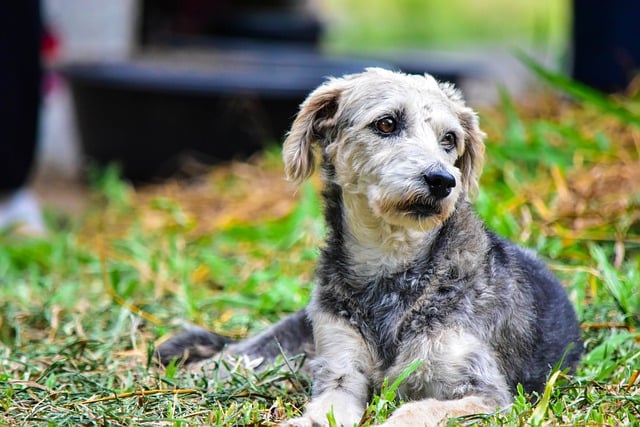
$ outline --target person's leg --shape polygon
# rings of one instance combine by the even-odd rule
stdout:
[[[7,1],[0,10],[0,228],[15,222],[24,222],[28,225],[35,218],[39,218],[39,209],[35,200],[25,187],[34,162],[36,148],[41,92],[42,69],[40,55],[40,46],[42,30],[40,4],[38,0]]]

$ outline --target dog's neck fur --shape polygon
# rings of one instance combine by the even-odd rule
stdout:
[[[357,194],[343,194],[345,231],[345,249],[353,265],[352,270],[356,275],[368,277],[392,274],[406,269],[419,256],[425,254],[439,230],[440,226],[427,230],[410,229],[403,227],[389,224],[373,213],[364,196]]]
[[[326,205],[325,210],[325,219],[330,230],[327,244],[332,251],[340,251],[344,257],[339,259],[349,259],[349,273],[366,281],[382,276],[393,274],[403,270],[414,263],[417,258],[427,256],[431,245],[440,231],[441,225],[427,230],[414,230],[389,224],[373,214],[366,201],[353,194],[344,194],[340,186],[326,180],[324,195]]]

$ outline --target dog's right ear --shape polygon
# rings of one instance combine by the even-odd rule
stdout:
[[[311,175],[315,169],[314,143],[329,139],[331,135],[331,130],[335,127],[339,104],[339,99],[342,92],[342,79],[332,79],[314,90],[302,104],[284,143],[283,150],[283,157],[287,179],[297,184],[301,183]]]

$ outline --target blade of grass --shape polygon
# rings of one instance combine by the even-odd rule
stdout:
[[[534,426],[541,425],[544,419],[548,409],[551,396],[555,383],[561,371],[555,371],[548,381],[545,387],[544,392],[542,398],[536,407],[534,411],[529,419],[529,423]]]
[[[156,395],[160,394],[169,395],[195,394],[203,392],[201,390],[191,389],[178,389],[168,390],[157,389],[153,390],[138,390],[138,391],[122,393],[115,395],[92,399],[79,402],[73,402],[62,404],[62,406],[84,405],[89,404],[112,401],[131,397],[144,396]]]

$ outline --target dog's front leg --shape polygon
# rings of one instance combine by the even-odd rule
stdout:
[[[449,417],[457,417],[475,414],[491,413],[510,404],[512,397],[503,374],[490,347],[468,331],[457,329],[444,329],[439,334],[424,338],[421,346],[419,340],[409,341],[407,346],[401,348],[391,373],[391,378],[397,378],[405,367],[414,359],[419,359],[424,361],[402,385],[406,392],[412,392],[416,400],[406,403],[399,407],[381,427],[422,426],[432,427],[444,424]],[[420,389],[430,391],[419,394]]]
[[[327,313],[315,313],[313,320],[314,338],[316,345],[316,356],[313,362],[314,376],[313,396],[306,409],[303,417],[292,419],[284,423],[283,426],[329,426],[329,417],[334,419],[338,426],[351,427],[358,424],[365,410],[370,386],[370,379],[368,375],[371,371],[373,365],[371,355],[360,333],[345,321]]]

